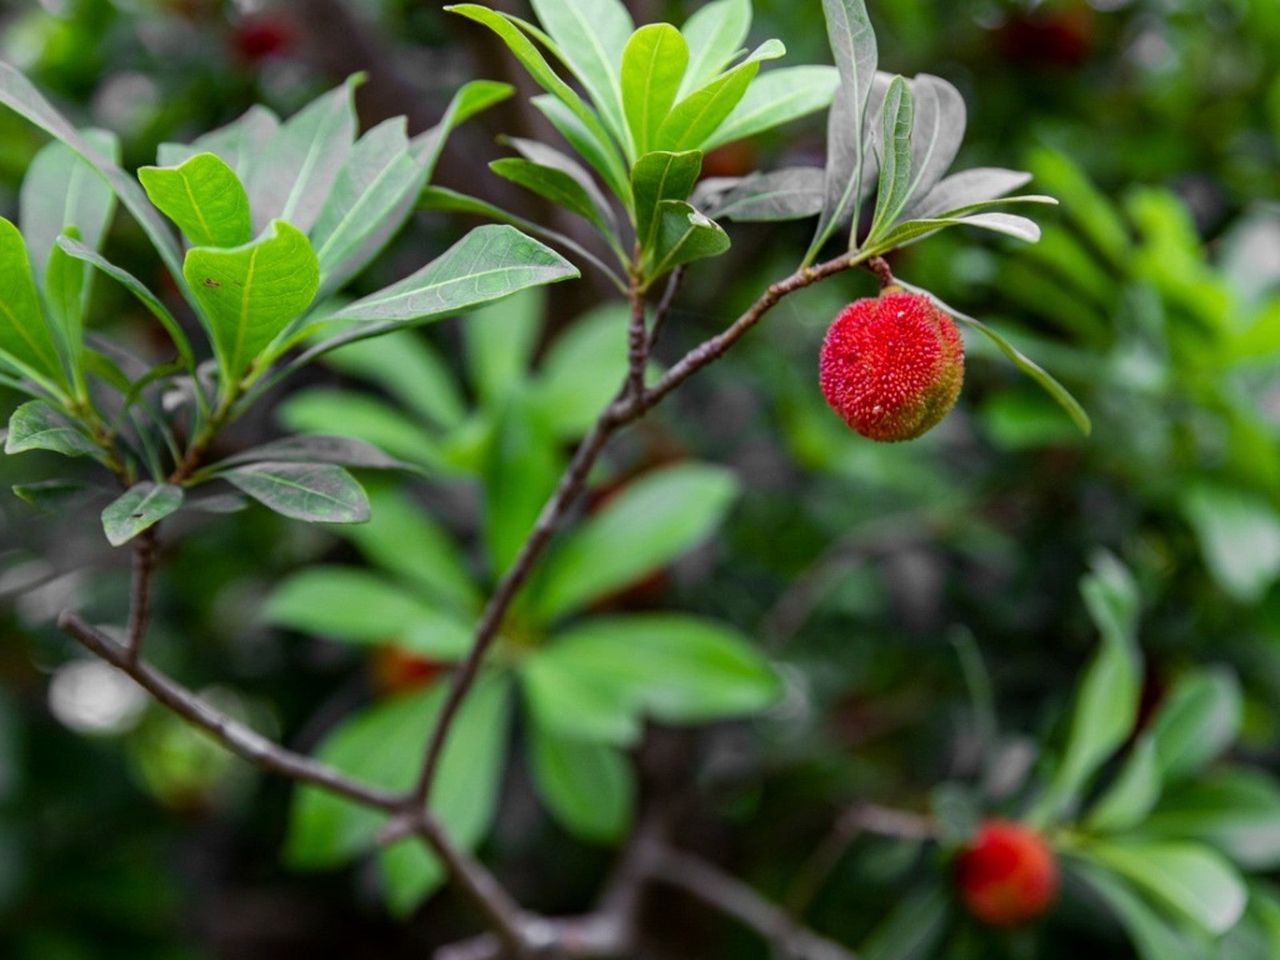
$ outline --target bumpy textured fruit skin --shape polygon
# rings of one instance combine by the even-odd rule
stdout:
[[[820,386],[830,406],[858,433],[874,440],[888,442],[915,439],[937,424],[953,407],[962,387],[964,372],[964,344],[951,318],[934,305],[928,297],[889,286],[879,297],[860,300],[844,308],[829,328],[819,357]]]
[[[990,926],[1005,927],[1023,924],[1041,916],[1053,902],[1058,889],[1058,869],[1052,850],[1038,833],[1019,823],[1003,820],[984,821],[971,843],[959,854],[955,863],[955,878],[961,900],[972,915]]]

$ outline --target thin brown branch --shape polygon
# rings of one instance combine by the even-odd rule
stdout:
[[[628,358],[627,395],[631,397],[641,397],[645,387],[645,375],[649,351],[649,341],[646,326],[646,299],[637,276],[633,275],[628,292],[630,315],[628,331]]]
[[[881,256],[873,256],[867,260],[866,265],[871,272],[876,275],[882,289],[894,285],[896,282],[890,266],[887,260]]]
[[[129,614],[127,651],[131,661],[137,661],[150,623],[152,581],[158,552],[158,524],[147,529],[134,540]]]
[[[498,635],[505,616],[561,521],[583,490],[590,470],[615,431],[639,418],[693,374],[720,357],[784,297],[861,263],[857,254],[846,254],[815,267],[803,268],[769,288],[729,328],[694,348],[652,387],[640,394],[629,394],[630,376],[617,398],[606,407],[578,447],[550,500],[545,504],[534,527],[508,571],[502,577],[479,622],[470,651],[453,674],[450,689],[427,746],[422,771],[413,794],[415,808],[428,800],[444,746],[459,708],[478,676],[480,665]]]
[[[794,922],[785,911],[759,894],[754,889],[704,860],[666,847],[658,853],[653,864],[652,878],[680,889],[754,930],[788,956],[801,960],[858,960],[854,952]]]
[[[368,807],[392,813],[404,809],[405,796],[351,779],[332,767],[291,751],[222,712],[184,686],[147,663],[134,657],[129,649],[68,611],[59,616],[58,626],[83,645],[86,649],[129,676],[156,700],[191,725],[203,731],[229,751],[262,769],[301,783],[308,784]],[[446,864],[451,875],[479,907],[513,957],[522,955],[530,942],[529,927],[534,923],[517,908],[498,882],[480,863],[452,842],[441,825],[424,810],[419,821],[419,835]]]

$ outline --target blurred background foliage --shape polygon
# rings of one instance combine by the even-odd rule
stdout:
[[[616,445],[614,474],[625,479],[689,458],[730,465],[742,490],[712,543],[607,602],[611,610],[683,609],[735,625],[781,663],[788,693],[763,723],[652,734],[640,759],[696,793],[681,832],[688,842],[779,898],[842,809],[861,799],[928,811],[939,783],[973,775],[982,761],[979,650],[1001,722],[1000,758],[1015,778],[1053,738],[1095,639],[1076,588],[1092,552],[1104,546],[1132,568],[1143,598],[1144,695],[1150,712],[1192,667],[1224,666],[1241,677],[1244,725],[1234,755],[1262,766],[1280,762],[1280,39],[1280,5],[1271,0],[885,0],[870,5],[886,70],[939,73],[965,93],[971,124],[958,167],[1022,162],[1063,206],[1044,216],[1045,240],[1030,248],[944,234],[897,256],[894,271],[999,328],[1060,376],[1091,412],[1096,432],[1085,440],[1041,393],[974,341],[960,408],[920,443],[880,447],[853,436],[823,405],[814,376],[819,339],[842,303],[873,291],[871,278],[843,277],[787,301],[740,347]],[[297,875],[281,861],[290,791],[229,759],[152,707],[107,668],[81,662],[48,621],[69,600],[105,620],[122,616],[128,566],[74,510],[47,516],[8,496],[0,504],[0,699],[0,952],[16,958],[411,957],[469,928],[467,912],[446,892],[404,923],[386,916],[371,869]],[[82,121],[118,131],[128,168],[151,161],[159,141],[188,139],[262,101],[285,114],[357,68],[371,73],[358,98],[364,126],[407,112],[412,133],[437,120],[451,91],[471,76],[525,82],[487,38],[419,0],[303,0],[280,4],[205,0],[43,0],[0,7],[0,52]],[[355,709],[432,678],[436,665],[393,650],[336,645],[271,628],[263,607],[282,579],[311,563],[359,563],[352,545],[327,532],[257,512],[176,523],[169,533],[152,649],[158,661],[238,714],[306,749]],[[356,355],[316,371],[267,416],[238,424],[226,441],[237,448],[290,428],[351,431],[432,451],[427,478],[405,486],[473,555],[483,535],[465,430],[439,448],[422,422],[382,417],[402,397],[378,396]],[[525,767],[513,761],[487,853],[526,903],[549,912],[582,910],[609,864],[608,848],[573,839],[540,812]],[[756,278],[785,275],[804,251],[807,227],[738,228],[728,257],[692,272],[658,355],[669,359],[718,328],[756,294]],[[809,916],[823,930],[856,943],[919,868],[910,850],[866,839],[836,869]],[[447,150],[438,179],[538,219],[553,215],[479,168],[499,153],[492,135],[543,132],[522,96],[463,130]],[[662,892],[662,912],[645,956],[761,956],[754,939]],[[1069,916],[1033,955],[1025,938],[964,932],[954,957],[1132,956],[1119,934]],[[814,120],[709,157],[717,176],[822,159],[823,129]],[[785,38],[793,63],[826,61],[820,4],[760,0],[754,33]],[[366,281],[398,277],[470,225],[435,213],[418,217]],[[43,139],[7,111],[0,114],[0,210],[12,213],[22,172]],[[533,355],[609,294],[590,277],[552,290]],[[420,336],[464,405],[490,400],[467,382],[458,327],[445,323]],[[120,292],[99,283],[94,316],[145,352],[158,331]],[[161,273],[133,222],[118,216],[109,243],[114,258],[154,285]],[[683,19],[698,4],[636,0],[636,20]],[[3,458],[0,479],[9,486],[38,475],[39,463]]]

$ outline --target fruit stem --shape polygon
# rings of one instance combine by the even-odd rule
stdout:
[[[887,260],[880,256],[872,256],[865,263],[866,268],[876,276],[879,281],[882,290],[897,284]]]

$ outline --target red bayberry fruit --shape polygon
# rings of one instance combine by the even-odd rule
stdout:
[[[259,15],[243,17],[233,28],[232,41],[234,48],[243,59],[253,63],[287,52],[296,39],[294,24],[289,20],[280,16]]]
[[[820,354],[820,386],[829,404],[855,431],[873,440],[890,442],[917,438],[938,423],[952,409],[962,386],[964,370],[964,345],[952,319],[927,297],[889,286],[878,298],[860,300],[843,309],[829,328]]]
[[[977,834],[956,860],[955,877],[961,899],[970,913],[986,924],[1003,927],[1021,924],[1041,916],[1053,902],[1058,888],[1058,873],[1056,861],[1050,847],[1038,833],[1019,823],[1002,820],[988,820],[981,825]]]

